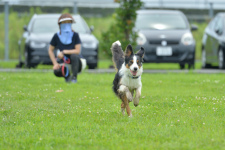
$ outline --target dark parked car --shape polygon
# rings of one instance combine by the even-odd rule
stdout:
[[[57,23],[60,14],[47,14],[37,15],[35,14],[30,21],[28,25],[29,26],[24,26],[24,32],[22,37],[20,41],[19,40],[20,54],[20,64],[25,64],[25,67],[31,68],[32,67],[36,67],[39,63],[46,64],[52,64],[48,54],[48,49],[50,41],[55,33],[59,30],[59,27]],[[84,20],[80,15],[73,15],[73,17],[76,22],[77,23],[72,24],[72,28],[77,32],[78,32],[82,43],[81,49],[81,53],[84,58],[86,59],[89,69],[93,69],[97,67],[98,59],[98,47],[99,43],[95,36],[93,35],[92,34],[92,28],[89,28],[85,21]]]
[[[191,30],[197,30],[197,26],[193,25],[190,30],[189,22],[186,17],[182,12],[173,10],[138,10],[137,13],[137,17],[135,26],[135,30],[138,31],[139,36],[137,39],[138,48],[143,47],[145,48],[144,62],[165,63],[179,63],[181,69],[185,69],[185,64],[188,64],[188,68],[194,68],[195,60],[195,41],[192,35]]]
[[[225,13],[218,13],[210,22],[206,28],[204,32],[204,33],[202,41],[202,68],[208,68],[213,66],[211,65],[215,65],[217,66],[221,69],[225,69]]]

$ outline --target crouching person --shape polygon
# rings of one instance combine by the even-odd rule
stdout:
[[[72,30],[72,23],[76,23],[75,22],[73,18],[70,14],[62,14],[59,18],[58,20],[59,30],[57,33],[55,33],[50,43],[49,50],[48,49],[49,56],[53,64],[53,66],[54,74],[58,77],[64,77],[66,82],[70,82],[75,83],[77,82],[77,77],[78,73],[82,71],[82,69],[84,69],[86,65],[86,60],[82,59],[80,53],[81,46],[81,42],[78,33]],[[57,55],[58,61],[55,59],[54,50],[58,49]]]

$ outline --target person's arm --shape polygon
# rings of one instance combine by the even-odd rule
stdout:
[[[81,44],[76,44],[74,47],[74,49],[68,50],[66,50],[66,49],[62,51],[62,54],[68,54],[66,55],[76,54],[80,54]]]
[[[54,52],[53,52],[55,48],[55,47],[50,44],[48,51],[49,56],[53,64],[53,69],[57,69],[61,67],[60,66],[57,62],[55,58]]]

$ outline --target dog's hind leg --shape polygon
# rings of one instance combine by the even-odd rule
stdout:
[[[132,116],[131,110],[129,106],[129,102],[125,94],[122,96],[122,98],[124,106],[126,109],[127,113],[129,117],[133,117]]]
[[[125,114],[125,107],[124,102],[122,102],[121,107],[121,111],[124,116]]]
[[[140,87],[136,89],[136,92],[135,97],[133,102],[135,107],[137,107],[139,105],[139,101],[141,94],[141,87]]]

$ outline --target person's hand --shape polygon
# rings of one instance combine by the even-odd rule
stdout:
[[[57,63],[53,66],[53,70],[59,69],[60,67],[61,66]]]
[[[60,52],[57,57],[60,59],[63,59],[64,56],[63,52]]]

